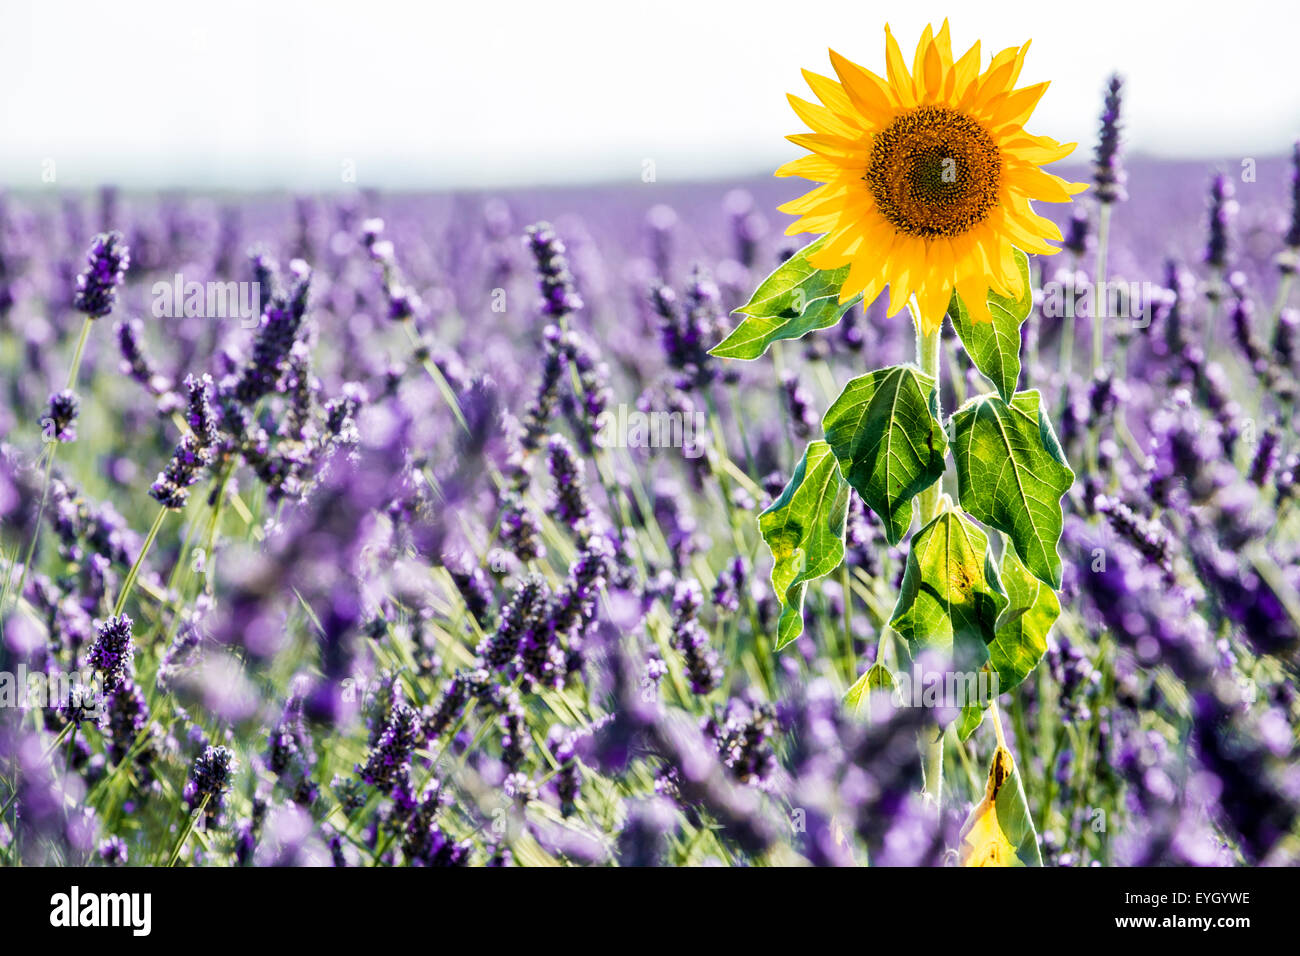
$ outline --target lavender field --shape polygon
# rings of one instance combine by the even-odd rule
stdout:
[[[1294,865],[1300,861],[1297,665],[1300,660],[1300,546],[1295,429],[1300,319],[1289,290],[1300,233],[1295,166],[1290,157],[1216,163],[1129,160],[1124,197],[1107,205],[1106,277],[1122,291],[1105,316],[1082,294],[1098,276],[1098,203],[1093,192],[1052,208],[1067,249],[1029,259],[1036,301],[1023,328],[1022,375],[1040,391],[1075,479],[1064,497],[1059,613],[1044,631],[1041,663],[972,731],[963,711],[920,705],[899,691],[916,665],[890,614],[907,569],[907,543],[888,544],[881,518],[849,491],[843,560],[806,588],[802,634],[775,650],[781,609],[757,515],[778,500],[841,387],[870,368],[913,360],[912,316],[886,317],[884,299],[749,362],[710,356],[760,281],[812,237],[785,237],[787,180],[441,195],[360,192],[308,196],[12,192],[0,197],[0,856],[5,865],[939,865],[968,861],[963,849],[996,752],[1013,752],[1032,838],[1021,859],[1051,865]],[[945,341],[941,407],[956,410],[986,387],[957,339]],[[938,721],[943,789],[925,788],[917,733]],[[1062,164],[1065,178],[1091,181],[1092,167]]]

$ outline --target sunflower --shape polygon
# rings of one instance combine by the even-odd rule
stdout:
[[[791,105],[813,132],[787,137],[812,153],[781,166],[776,176],[799,176],[823,184],[779,208],[798,217],[786,234],[822,233],[827,239],[808,259],[818,269],[850,268],[839,297],[843,303],[860,293],[868,304],[889,287],[888,315],[894,315],[915,295],[920,311],[921,332],[927,336],[939,328],[954,289],[961,296],[975,321],[991,321],[986,301],[990,289],[1017,298],[1025,292],[1013,250],[1052,255],[1059,250],[1046,240],[1062,240],[1056,224],[1032,211],[1031,200],[1067,202],[1087,185],[1072,183],[1038,168],[1067,156],[1075,146],[1025,132],[1024,125],[1048,84],[1014,88],[1030,43],[1000,51],[982,74],[978,41],[954,63],[947,20],[936,36],[928,26],[918,43],[910,75],[889,26],[885,26],[887,80],[831,51],[830,58],[840,82],[806,70],[802,72],[821,105],[790,95]]]

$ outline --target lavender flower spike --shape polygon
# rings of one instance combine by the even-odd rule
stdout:
[[[1292,250],[1300,250],[1300,139],[1293,144],[1292,157],[1291,186],[1291,203],[1292,207],[1290,225],[1284,240],[1285,244]]]
[[[204,814],[207,822],[216,823],[219,817],[225,793],[229,788],[231,778],[235,769],[234,757],[230,750],[223,746],[209,746],[195,759],[190,776],[183,790],[183,799],[191,809],[198,807],[207,796],[208,801]]]
[[[80,404],[78,396],[70,389],[65,389],[50,396],[47,409],[40,422],[45,439],[61,442],[75,441],[77,436],[76,421],[79,414]]]
[[[574,279],[567,262],[565,246],[549,223],[541,222],[529,227],[526,231],[526,241],[534,257],[539,275],[539,287],[542,293],[542,312],[548,316],[558,319],[582,308],[584,303],[576,291]]]
[[[184,507],[189,493],[188,489],[199,480],[203,469],[213,461],[217,439],[217,432],[209,399],[211,379],[205,375],[200,379],[188,376],[185,383],[189,393],[187,420],[192,430],[182,437],[164,471],[159,474],[150,489],[150,495],[167,508],[177,510]]]
[[[1221,272],[1229,263],[1229,228],[1231,220],[1237,209],[1233,185],[1226,175],[1219,173],[1214,176],[1211,185],[1209,204],[1209,234],[1203,262]]]
[[[121,233],[114,231],[94,236],[87,256],[88,268],[77,277],[73,306],[93,319],[103,317],[111,312],[115,304],[117,287],[122,284],[130,261],[129,249]]]
[[[1109,205],[1127,198],[1125,187],[1126,175],[1122,167],[1120,152],[1122,127],[1120,122],[1123,80],[1119,74],[1112,74],[1108,82],[1101,119],[1099,138],[1095,153],[1094,178],[1097,188],[1096,196],[1099,203]]]
[[[131,663],[134,655],[132,619],[126,615],[118,615],[97,626],[97,636],[86,657],[86,663],[98,671],[103,679],[103,691],[111,693],[126,682],[130,675]]]

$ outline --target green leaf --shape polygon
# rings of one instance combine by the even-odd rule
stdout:
[[[869,712],[870,700],[875,693],[883,690],[892,692],[896,686],[893,675],[883,664],[875,663],[861,676],[846,693],[845,699],[855,717],[861,715],[866,708]]]
[[[816,269],[809,263],[809,256],[826,242],[823,236],[793,255],[761,282],[748,303],[735,311],[746,316],[728,336],[709,352],[718,357],[752,360],[761,356],[773,342],[801,337],[811,331],[833,326],[860,296],[842,304],[838,301],[840,290],[848,274],[849,266],[826,271]]]
[[[972,321],[969,311],[956,293],[952,297],[948,314],[955,330],[976,368],[993,383],[1004,400],[1010,401],[1015,392],[1021,368],[1020,356],[1021,338],[1020,328],[1032,308],[1032,288],[1030,283],[1028,258],[1024,252],[1016,250],[1015,254],[1024,290],[1022,297],[1018,300],[990,291],[987,301],[993,324]]]
[[[1001,580],[1010,602],[998,622],[994,640],[988,647],[991,664],[997,673],[999,694],[1008,692],[1024,680],[1042,658],[1046,649],[1047,635],[1060,613],[1060,604],[1054,590],[1033,576],[1012,551],[1008,550],[1003,556],[1000,572]]]
[[[1036,832],[1024,793],[1019,773],[1011,754],[1005,747],[998,745],[991,764],[984,798],[973,808],[961,830],[960,862],[964,866],[1042,866]]]
[[[1010,404],[991,394],[974,398],[952,416],[953,441],[962,507],[975,518],[1008,535],[1021,561],[1035,577],[1057,589],[1061,583],[1061,560],[1056,548],[1063,528],[1060,500],[1075,479],[1048,420],[1041,410],[1038,391],[1019,392]]]
[[[797,638],[803,631],[802,606],[807,582],[830,573],[840,564],[845,554],[844,537],[849,493],[833,454],[825,441],[811,442],[781,495],[759,517],[760,532],[775,558],[771,578],[776,595],[782,604],[776,645],[778,650]]]
[[[961,741],[966,741],[977,728],[981,725],[987,706],[967,704],[963,707],[956,723],[956,731]]]
[[[989,665],[997,675],[996,694],[1006,693],[1022,682],[1040,661],[1046,650],[1046,638],[1060,611],[1059,600],[1051,588],[1031,575],[1014,553],[1008,549],[1003,556],[999,576],[1009,602],[997,621],[994,638],[988,645]],[[956,723],[956,731],[963,742],[981,725],[987,708],[987,702],[964,705]]]
[[[987,657],[986,646],[994,639],[996,622],[1007,601],[989,552],[986,534],[953,508],[946,498],[939,514],[913,537],[891,625],[907,642],[914,657],[924,649],[938,649],[949,656],[956,670],[975,671]]]
[[[846,478],[883,522],[887,540],[896,545],[911,527],[911,499],[939,479],[945,470],[947,444],[942,426],[933,416],[930,401],[936,381],[910,364],[877,370],[850,381],[823,418],[823,429]]]

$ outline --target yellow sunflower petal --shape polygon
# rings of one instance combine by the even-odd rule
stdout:
[[[913,60],[911,72],[914,79],[920,77],[923,72],[923,63],[926,55],[933,41],[933,30],[931,25],[927,25],[918,41]]]
[[[781,177],[797,176],[814,181],[827,182],[836,177],[842,168],[824,157],[813,153],[788,162],[779,167],[774,175]]]
[[[1049,137],[1043,136],[1035,136],[1022,131],[1011,135],[1002,137],[1000,145],[1003,151],[1033,164],[1042,165],[1054,162],[1067,157],[1076,147],[1077,143],[1062,144]]]
[[[824,156],[831,157],[854,157],[863,152],[863,146],[846,139],[826,133],[811,133],[809,134],[796,134],[785,137],[791,142]]]
[[[995,129],[1010,125],[1021,126],[1026,121],[1049,86],[1050,82],[1043,82],[1029,87],[1022,88],[1008,93],[991,112],[989,123]]]
[[[887,74],[890,86],[900,104],[905,107],[915,106],[917,102],[912,78],[908,72],[898,45],[887,23],[885,27],[886,39],[886,56]]]
[[[1086,188],[1087,184],[1071,183],[1058,176],[1046,172],[1037,167],[1008,167],[1004,175],[1008,185],[1019,190],[1028,198],[1051,202],[1069,202],[1074,194]]]
[[[803,69],[802,74],[809,87],[817,97],[828,109],[832,110],[845,119],[851,121],[854,117],[855,112],[854,107],[843,87],[840,83],[809,70]]]
[[[864,119],[870,122],[873,128],[887,123],[896,110],[898,104],[884,80],[842,56],[831,49],[829,54],[834,70],[840,78],[844,90]]]
[[[960,101],[978,75],[979,69],[981,45],[977,40],[970,48],[956,63],[953,70],[954,84],[949,97],[949,101]]]
[[[836,114],[823,106],[809,102],[792,94],[787,94],[787,99],[798,116],[812,128],[850,141],[862,135],[862,129],[847,122]]]

